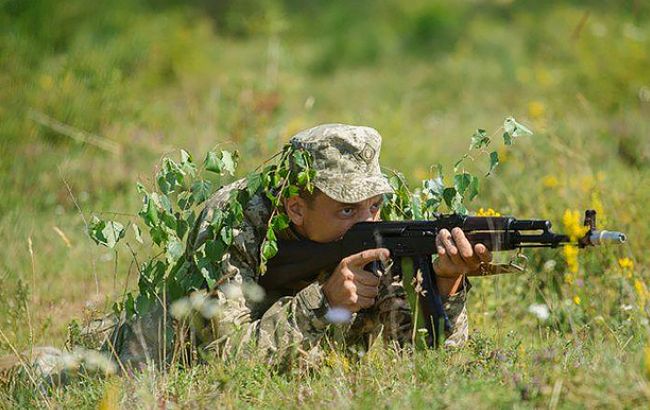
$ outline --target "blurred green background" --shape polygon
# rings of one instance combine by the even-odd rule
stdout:
[[[631,337],[631,365],[637,372],[648,329],[647,305],[650,227],[645,208],[650,200],[650,4],[646,1],[396,1],[194,0],[34,1],[0,0],[0,326],[11,342],[22,348],[32,343],[64,343],[67,321],[104,310],[136,276],[128,255],[96,247],[85,235],[84,220],[94,214],[127,221],[140,209],[134,181],[149,183],[158,159],[183,147],[199,158],[214,145],[241,151],[241,175],[272,155],[294,132],[324,122],[346,122],[374,126],[383,136],[382,164],[402,171],[414,186],[429,175],[431,163],[442,162],[447,168],[467,150],[470,135],[478,127],[494,132],[510,114],[535,131],[534,137],[519,140],[510,151],[499,150],[503,162],[470,209],[491,207],[504,214],[552,219],[560,231],[565,210],[596,207],[607,227],[628,232],[629,245],[580,254],[577,272],[568,267],[560,250],[531,254],[531,275],[477,280],[470,308],[471,327],[489,333],[498,327],[540,331],[547,331],[601,338],[610,333],[597,318],[603,318],[618,340]],[[548,324],[539,324],[527,311],[530,302],[547,302],[554,316]],[[0,340],[0,353],[10,350],[6,339]],[[33,332],[25,326],[26,317],[32,321]]]

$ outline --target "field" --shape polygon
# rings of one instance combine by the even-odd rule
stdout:
[[[4,0],[0,2],[0,331],[0,355],[37,346],[65,346],[71,320],[82,321],[107,310],[138,279],[127,248],[112,250],[94,245],[85,231],[92,214],[126,223],[142,208],[135,182],[151,186],[160,158],[186,149],[199,159],[212,147],[240,151],[239,176],[273,155],[297,131],[320,123],[339,122],[370,125],[383,135],[382,164],[388,169],[399,169],[413,186],[434,175],[431,166],[439,161],[448,171],[466,150],[477,127],[496,135],[501,163],[468,209],[490,208],[516,217],[550,219],[561,232],[566,211],[598,210],[600,227],[626,232],[629,239],[624,246],[584,250],[576,256],[561,249],[530,252],[527,273],[475,279],[468,303],[471,341],[462,349],[398,354],[377,345],[357,361],[332,352],[323,368],[279,373],[256,362],[218,363],[165,372],[147,372],[134,378],[82,379],[37,395],[29,382],[0,387],[0,408],[265,407],[400,408],[647,408],[650,397],[650,257],[643,247],[650,242],[650,225],[645,212],[650,196],[650,7],[643,1],[579,1],[479,0],[459,2],[332,1],[325,3],[288,1],[159,1],[68,2]],[[535,131],[505,150],[498,130],[509,115]],[[539,303],[548,306],[548,318],[537,317],[529,308]],[[156,250],[128,239],[140,256]]]

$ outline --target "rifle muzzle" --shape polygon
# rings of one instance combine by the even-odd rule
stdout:
[[[591,233],[589,237],[589,243],[592,245],[614,244],[618,244],[625,243],[627,239],[625,234],[620,232],[614,231],[600,230],[596,230]]]

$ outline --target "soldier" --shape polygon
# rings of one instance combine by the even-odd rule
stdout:
[[[174,320],[162,306],[134,321],[121,321],[103,346],[122,370],[148,363],[160,363],[178,358],[182,351],[173,347],[186,338],[199,348],[200,352],[218,356],[225,360],[243,355],[256,355],[269,362],[284,365],[301,358],[311,362],[318,356],[323,339],[339,341],[350,347],[367,348],[377,336],[400,345],[408,343],[412,335],[411,314],[402,284],[391,275],[389,250],[381,248],[369,250],[343,258],[333,272],[326,272],[314,283],[293,283],[287,289],[265,293],[259,290],[259,252],[273,207],[263,193],[251,199],[244,211],[244,221],[234,232],[234,240],[223,259],[224,274],[231,278],[199,302],[211,304],[212,312],[206,319],[195,315],[189,320],[189,332],[172,329]],[[303,131],[292,138],[290,143],[311,153],[315,172],[314,191],[285,199],[284,208],[292,224],[281,235],[283,239],[329,242],[341,238],[349,228],[357,222],[378,220],[384,194],[392,194],[392,188],[380,171],[379,160],[381,138],[377,131],[368,127],[339,124],[325,124]],[[491,254],[481,243],[472,247],[459,228],[451,232],[443,229],[436,238],[438,256],[434,262],[439,287],[448,316],[453,326],[444,343],[448,346],[458,345],[467,339],[466,293],[468,289],[465,274],[477,270],[482,262],[490,262]],[[245,181],[241,180],[219,190],[207,203],[188,239],[186,257],[190,258],[208,240],[208,227],[215,210],[225,207],[231,190],[245,188]],[[380,276],[364,270],[364,266],[373,261],[381,261],[384,268]],[[350,312],[344,321],[332,315],[333,311]],[[171,336],[171,330],[176,330],[175,338]]]

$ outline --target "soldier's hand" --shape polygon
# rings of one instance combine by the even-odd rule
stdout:
[[[455,277],[473,272],[479,269],[481,262],[490,262],[492,258],[491,252],[482,244],[471,245],[461,228],[455,228],[450,232],[446,229],[441,229],[436,237],[436,244],[438,257],[434,263],[434,269],[437,275],[443,277]]]
[[[388,259],[390,254],[387,248],[377,248],[361,252],[347,257],[342,260],[328,280],[324,284],[322,288],[329,303],[332,307],[340,307],[352,312],[356,312],[362,309],[372,306],[378,293],[378,288],[380,281],[378,277],[371,272],[364,270],[364,266],[374,261],[383,260]]]

